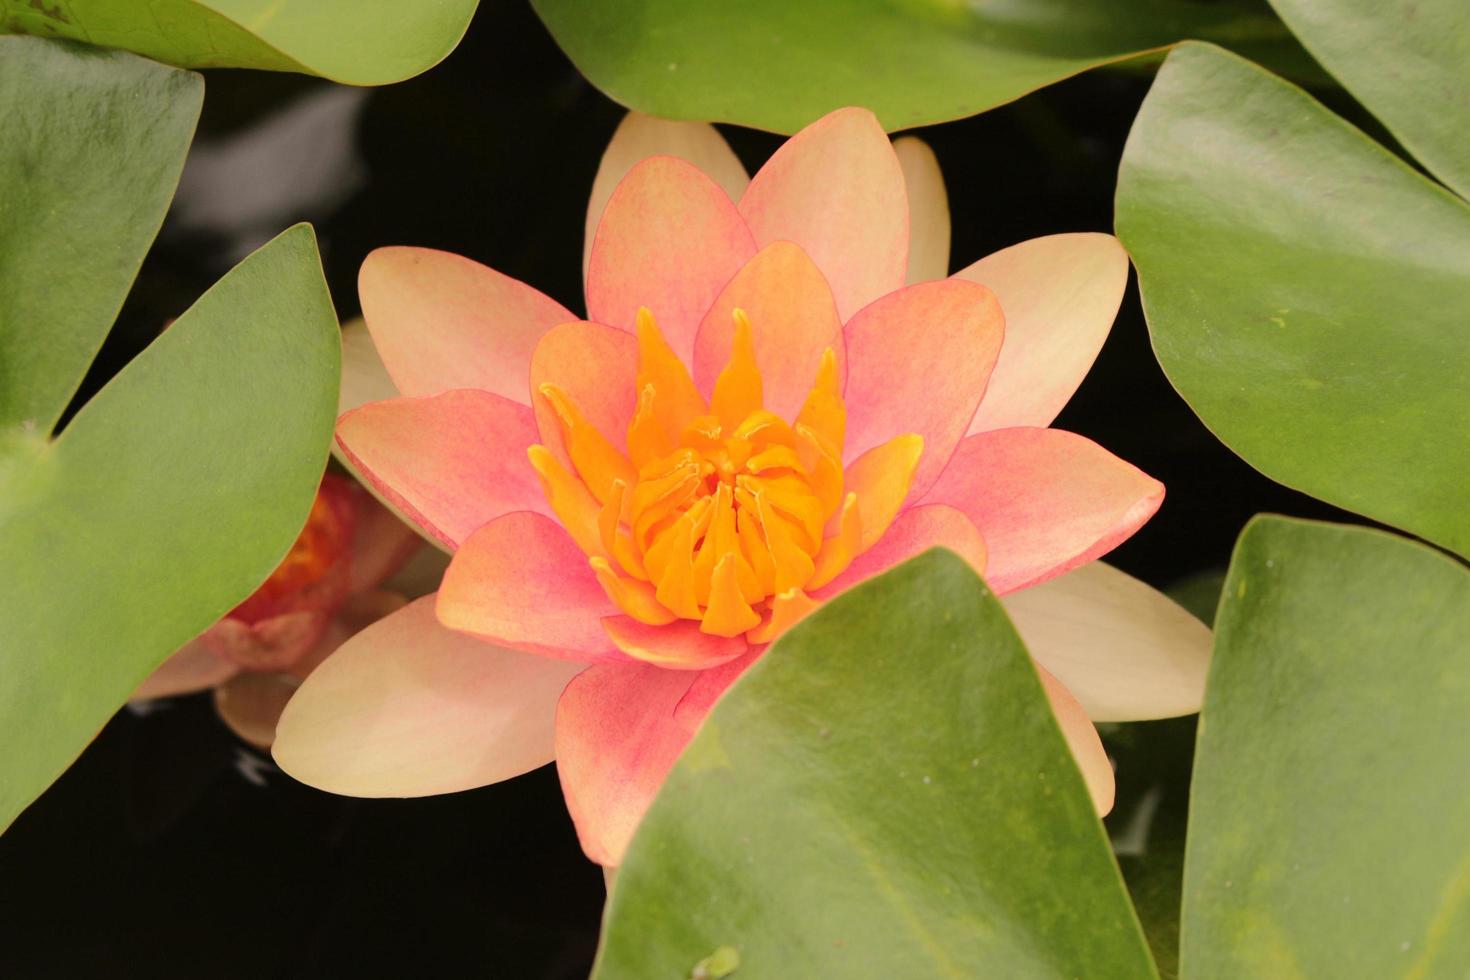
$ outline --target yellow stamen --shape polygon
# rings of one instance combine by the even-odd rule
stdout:
[[[735,327],[730,360],[717,379],[710,407],[724,428],[733,430],[752,413],[762,408],[763,388],[761,376],[756,364],[753,336],[750,322],[743,310],[736,309],[733,314]]]
[[[630,462],[600,433],[585,419],[580,410],[565,392],[554,384],[547,382],[540,386],[540,393],[552,407],[560,423],[567,452],[587,487],[599,502],[605,503],[614,480],[621,479],[631,485],[636,477],[636,472]]]
[[[528,448],[528,456],[541,481],[545,496],[564,527],[584,552],[590,556],[604,554],[604,540],[599,527],[599,506],[583,482],[566,470],[545,446],[534,445]]]
[[[752,506],[741,506],[737,513],[737,527],[742,554],[754,573],[759,591],[764,597],[775,593],[776,565],[759,522],[757,509]]]
[[[645,465],[673,451],[673,444],[658,417],[654,408],[656,390],[652,384],[647,384],[640,389],[638,405],[628,431],[628,449],[633,464],[641,470]]]
[[[795,421],[797,426],[808,426],[836,449],[836,455],[840,458],[845,442],[845,405],[838,389],[837,365],[835,351],[828,347],[823,355],[815,383]]]
[[[771,610],[760,626],[746,634],[748,638],[753,643],[769,643],[819,607],[820,603],[813,599],[799,588],[777,594],[771,601]]]
[[[844,571],[855,557],[862,552],[862,525],[857,496],[851,493],[845,498],[839,521],[838,533],[826,539],[815,556],[813,575],[805,586],[810,589],[816,589],[828,583]]]
[[[897,437],[864,453],[847,470],[845,479],[848,487],[857,495],[862,524],[862,550],[869,548],[882,536],[896,516],[906,496],[923,449],[922,437],[912,434]]]
[[[715,568],[711,581],[709,603],[700,626],[701,631],[718,636],[733,637],[752,629],[760,624],[760,617],[744,599],[738,582],[737,555],[732,553],[724,556]]]
[[[829,514],[835,511],[843,500],[844,477],[840,459],[840,451],[824,441],[814,429],[804,424],[796,427],[798,459],[802,470],[820,502],[824,512]]]
[[[658,564],[656,598],[666,607],[682,618],[700,619],[701,615],[695,585],[693,546],[696,522],[687,511],[659,541],[655,547],[661,547]],[[650,551],[650,561],[655,553]]]
[[[766,497],[756,497],[759,517],[764,533],[765,541],[775,563],[774,588],[777,593],[801,587],[809,580],[814,570],[814,565],[809,551],[798,544],[796,539],[802,533],[794,523],[785,518],[768,505]]]
[[[866,452],[844,472],[842,457],[846,419],[835,352],[825,351],[812,389],[793,425],[763,408],[763,387],[750,320],[735,310],[731,358],[718,376],[710,404],[705,402],[645,308],[638,313],[637,406],[627,432],[627,457],[592,426],[564,390],[545,383],[538,390],[557,415],[575,475],[547,447],[533,446],[529,455],[552,507],[589,559],[590,567],[614,604],[637,622],[657,627],[682,619],[698,621],[703,632],[726,637],[746,635],[750,642],[768,643],[819,605],[807,592],[829,584],[886,530],[903,503],[924,445],[918,436],[901,436]]]
[[[629,575],[642,580],[649,579],[641,557],[629,533],[623,530],[623,525],[626,521],[625,509],[628,501],[627,485],[621,480],[615,480],[608,500],[597,516],[598,532],[604,554],[610,555],[617,559],[618,563]]]
[[[665,625],[679,618],[656,599],[653,588],[647,583],[619,577],[605,557],[590,557],[589,562],[599,582],[611,600],[625,613],[637,621],[650,625]]]
[[[636,331],[639,348],[639,362],[636,379],[639,392],[651,385],[658,394],[654,404],[654,413],[671,442],[677,441],[679,435],[692,419],[708,414],[709,409],[694,384],[688,372],[662,336],[650,311],[640,307],[636,317]]]

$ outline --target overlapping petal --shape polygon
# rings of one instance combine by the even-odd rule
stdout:
[[[337,424],[337,440],[356,469],[402,513],[451,549],[458,547],[475,529],[503,514],[520,509],[551,513],[536,475],[526,458],[526,448],[539,438],[531,408],[487,391],[466,388],[426,398],[404,398],[368,404],[343,416]]]
[[[599,864],[616,867],[652,798],[697,726],[676,718],[674,708],[697,679],[699,672],[667,670],[650,665],[608,665],[593,666],[569,682],[556,709],[555,749],[563,792],[585,854]]]
[[[941,280],[904,287],[861,309],[843,328],[847,357],[847,436],[844,456],[849,460],[898,435],[913,433],[922,436],[924,451],[910,488],[915,498],[922,496],[938,477],[968,427],[1002,347],[1005,319],[993,293],[985,287],[959,280]]]
[[[951,224],[947,192],[937,159],[926,143],[915,137],[907,136],[894,141],[893,148],[902,169],[906,187],[909,215],[909,250],[906,280],[909,284],[946,278],[949,271]]]
[[[1211,633],[1203,623],[1158,591],[1112,567],[1096,560],[1049,581],[1012,594],[1003,602],[1033,657],[1068,687],[1093,721],[1147,720],[1193,713],[1200,709],[1211,652]]]
[[[941,504],[925,504],[904,510],[875,545],[857,558],[845,571],[826,586],[813,592],[816,598],[825,600],[934,547],[942,547],[955,552],[974,568],[977,574],[984,574],[988,563],[987,546],[978,528],[960,509]]]
[[[1006,316],[1006,338],[987,393],[968,430],[973,433],[1008,427],[1049,425],[1068,401],[1092,365],[1116,316],[1128,278],[1129,259],[1116,237],[1098,233],[1057,234],[1027,241],[992,254],[955,274],[955,278],[985,284],[995,292]]]
[[[980,529],[990,554],[986,578],[995,593],[1003,595],[1051,578],[1106,553],[1133,533],[1158,509],[1165,491],[1161,483],[1082,436],[1056,429],[1012,428],[971,435],[961,441],[943,474],[924,498],[924,503],[946,503],[963,511]]]
[[[664,778],[720,693],[754,660],[756,654],[750,654],[706,672],[667,670],[650,665],[595,665],[569,682],[557,708],[556,754],[563,791],[585,853],[603,866],[616,866]]]
[[[472,534],[455,554],[437,594],[440,624],[508,647],[555,658],[586,661],[631,659],[616,648],[600,624],[601,620],[621,613],[607,596],[575,541],[555,521],[534,512],[505,514]]]
[[[651,626],[624,615],[603,619],[603,625],[609,637],[620,650],[639,661],[674,670],[705,670],[738,658],[749,650],[749,644],[741,637],[724,637],[702,632],[698,621],[680,620],[661,626]]]
[[[620,451],[624,446],[624,437],[636,405],[638,346],[635,334],[599,323],[578,321],[558,325],[543,336],[532,355],[529,379],[540,443],[556,451],[565,464],[570,458],[561,451],[563,445],[562,428],[552,403],[540,393],[543,385],[551,383],[566,394],[589,423]]]
[[[577,664],[500,649],[437,624],[434,596],[427,596],[357,634],[307,678],[281,715],[272,752],[278,765],[296,779],[331,792],[364,797],[402,797],[454,792],[503,780],[541,766],[553,759],[553,710],[564,686],[583,667]]]
[[[584,282],[598,225],[616,187],[633,167],[645,159],[657,156],[671,156],[687,161],[718,184],[732,201],[738,200],[750,180],[743,166],[720,134],[708,123],[668,120],[630,112],[621,121],[602,157],[589,199],[585,228],[583,264]]]
[[[418,249],[380,250],[363,268],[364,309],[391,379],[364,355],[355,390],[438,394],[437,398],[400,398],[347,413],[338,440],[386,497],[457,551],[437,596],[409,606],[354,638],[310,677],[281,720],[281,765],[360,796],[443,792],[504,778],[549,759],[549,702],[557,700],[555,742],[563,788],[585,852],[603,865],[615,866],[658,787],[714,701],[784,627],[839,592],[935,545],[957,551],[1002,594],[1037,660],[1041,682],[1100,812],[1112,806],[1112,771],[1090,718],[1156,717],[1197,708],[1209,640],[1202,627],[1142,584],[1090,561],[1128,536],[1160,506],[1162,485],[1083,437],[1045,428],[1079,383],[1104,340],[1126,281],[1127,258],[1111,235],[1054,235],[999,252],[948,279],[948,204],[935,155],[912,137],[892,146],[869,111],[851,108],[829,114],[788,141],[750,181],[713,127],[627,116],[603,158],[588,209],[585,266],[589,321],[579,321],[537,292],[468,261]],[[849,492],[857,501],[829,519],[821,588],[783,594],[785,620],[753,598],[765,633],[719,637],[657,605],[636,561],[613,555],[624,490],[639,479],[622,450],[643,387],[663,395],[662,410],[635,457],[649,464],[676,444],[726,379],[708,407],[727,429],[761,406],[789,422],[802,410],[829,347],[837,357],[822,369],[830,402],[805,421],[843,453],[843,486],[828,463],[824,516]],[[669,346],[645,317],[644,384],[639,385],[638,309],[648,306]],[[737,309],[752,341],[734,353]]]
[[[1062,734],[1066,740],[1099,815],[1104,816],[1112,810],[1115,796],[1115,781],[1112,767],[1097,730],[1082,707],[1068,689],[1038,663],[1036,669]]]
[[[845,359],[841,325],[832,292],[821,270],[800,246],[783,241],[768,245],[746,263],[722,289],[704,317],[694,343],[692,377],[706,398],[713,393],[715,380],[730,358],[735,330],[732,315],[737,308],[747,313],[752,329],[756,359],[763,380],[765,408],[784,419],[795,418],[813,384],[825,349],[834,348],[840,369]]]
[[[424,248],[388,247],[370,253],[360,270],[358,285],[364,316],[380,356],[400,393],[420,397],[460,388],[479,388],[525,404],[528,399],[525,380],[531,353],[541,335],[553,325],[577,318],[567,310],[535,289],[469,259],[449,253]]]
[[[844,321],[873,300],[904,285],[909,248],[908,205],[903,171],[888,138],[874,115],[866,109],[846,108],[827,114],[785,142],[753,177],[738,206],[761,248],[784,239],[800,245],[826,274]]]
[[[168,697],[208,689],[227,680],[240,671],[240,667],[215,653],[212,647],[201,638],[197,638],[178,650],[146,678],[132,694],[129,700],[138,700]]]
[[[672,349],[682,358],[687,358],[701,317],[727,281],[757,251],[749,229],[724,190],[688,162],[664,155],[637,163],[612,194],[595,233],[587,274],[587,302],[589,319],[632,331],[639,307],[650,307]]]
[[[213,695],[216,712],[229,728],[241,739],[260,748],[270,748],[273,743],[279,718],[298,687],[296,679],[290,675],[273,672],[245,672],[237,675],[215,687]]]
[[[360,503],[355,509],[352,537],[347,556],[348,565],[346,590],[350,594],[360,593],[374,588],[398,570],[422,546],[422,540],[414,530],[391,511],[378,505],[362,486],[354,485],[351,491],[359,497]]]
[[[388,400],[399,397],[401,393],[390,377],[363,319],[359,317],[342,324],[342,372],[339,393],[338,416],[370,402]]]

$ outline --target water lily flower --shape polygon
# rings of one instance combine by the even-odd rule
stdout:
[[[835,594],[935,545],[965,557],[1007,601],[1100,811],[1112,805],[1112,771],[1091,721],[1170,716],[1198,709],[1209,633],[1154,590],[1094,560],[1136,531],[1161,504],[1162,484],[1083,437],[1047,427],[1087,372],[1117,311],[1129,266],[1119,243],[1107,234],[1059,235],[1019,244],[947,276],[949,224],[944,186],[932,153],[915,139],[891,143],[869,111],[848,108],[823,117],[786,142],[751,179],[713,127],[628,116],[605,155],[589,203],[585,320],[528,286],[464,258],[422,248],[381,248],[366,259],[358,283],[369,335],[352,338],[349,360],[387,368],[375,390],[398,394],[343,414],[336,430],[343,453],[386,499],[454,554],[440,590],[362,632],[305,683],[284,712],[274,756],[286,772],[324,789],[358,796],[411,796],[456,791],[508,778],[554,759],[582,845],[592,860],[613,867],[670,766],[716,699],[780,634]]]
[[[404,582],[384,583],[404,566],[424,544],[416,533],[351,479],[328,472],[322,480],[305,526],[281,563],[255,592],[197,638],[177,651],[140,685],[131,698],[134,702],[212,689],[218,714],[243,740],[269,748],[281,710],[302,679],[353,634],[405,605]]]

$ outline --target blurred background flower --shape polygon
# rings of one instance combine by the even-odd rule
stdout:
[[[133,694],[134,703],[210,689],[220,717],[244,740],[263,749],[271,746],[280,712],[302,680],[352,635],[416,597],[434,590],[444,563],[436,551],[352,479],[329,471],[324,477],[304,529],[278,568],[249,598],[162,664]]]

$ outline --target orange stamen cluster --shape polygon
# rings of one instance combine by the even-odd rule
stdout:
[[[248,598],[228,614],[229,618],[250,624],[287,612],[330,604],[345,591],[344,559],[351,545],[354,515],[350,480],[328,473],[321,483],[304,527],[288,553],[266,581]]]
[[[563,390],[548,382],[538,390],[557,416],[575,476],[544,445],[528,451],[554,510],[583,550],[606,593],[625,614],[647,625],[664,625],[679,619],[697,620],[705,633],[765,643],[816,606],[807,593],[838,576],[882,528],[863,530],[857,494],[845,491],[842,461],[846,420],[834,351],[826,350],[806,402],[791,425],[765,409],[751,326],[743,311],[736,310],[733,349],[707,403],[645,309],[638,314],[637,403],[623,453],[593,427]],[[907,452],[898,453],[905,490],[922,446],[917,436],[902,436]]]

